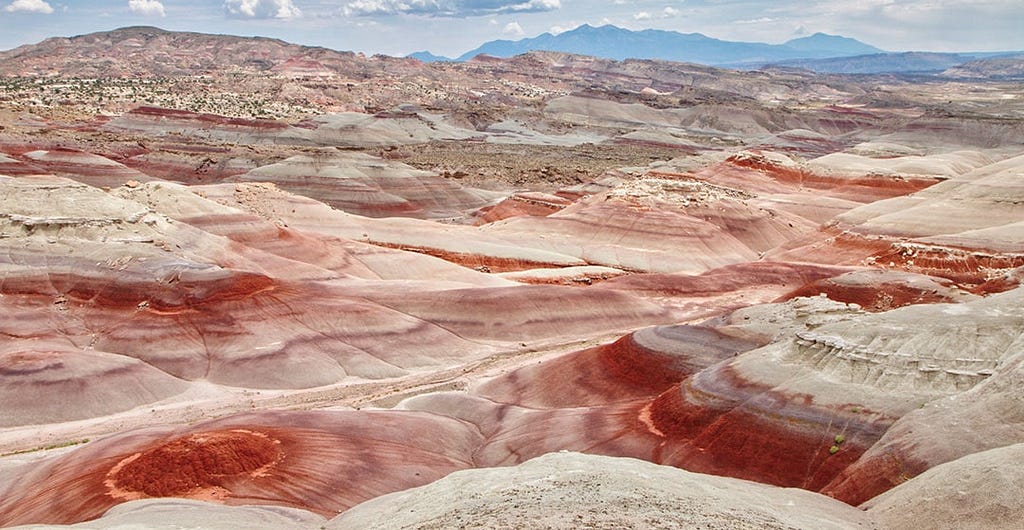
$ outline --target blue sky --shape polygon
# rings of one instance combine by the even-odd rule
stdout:
[[[777,43],[819,31],[853,37],[887,50],[973,51],[1024,50],[1024,0],[838,0],[816,1],[770,0],[695,0],[673,1],[619,0],[91,0],[0,0],[0,51],[54,36],[69,36],[133,25],[154,25],[165,29],[276,37],[293,42],[347,50],[398,55],[426,49],[436,53],[456,56],[486,41],[501,38],[514,39],[570,29],[586,22],[592,25],[612,24],[632,29],[651,28],[703,33],[720,39]]]

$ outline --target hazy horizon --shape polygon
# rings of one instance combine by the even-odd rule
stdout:
[[[0,51],[54,37],[65,37],[145,24],[169,30],[280,38],[293,43],[361,52],[402,56],[420,50],[454,57],[496,38],[512,40],[569,30],[586,23],[595,26],[610,24],[633,30],[656,29],[702,34],[722,40],[779,43],[818,32],[847,36],[889,51],[981,52],[1024,50],[1024,5],[1015,0],[848,0],[807,2],[754,0],[726,1],[705,0],[675,1],[615,0],[602,2],[583,0],[233,0],[206,2],[195,0],[104,0],[89,2],[78,0],[0,0]]]

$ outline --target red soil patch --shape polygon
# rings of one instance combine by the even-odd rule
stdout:
[[[651,427],[667,440],[656,459],[660,463],[698,472],[741,478],[786,487],[797,487],[814,491],[824,488],[880,438],[893,420],[879,420],[844,407],[817,407],[809,395],[789,396],[743,379],[730,366],[717,370],[713,380],[696,381],[692,378],[665,391],[648,406],[647,412]]]
[[[666,390],[651,403],[649,410],[650,418],[653,426],[660,432],[670,438],[681,439],[690,439],[694,438],[711,425],[721,416],[739,405],[740,400],[724,399],[718,404],[714,396],[701,393],[701,398],[706,398],[706,402],[698,406],[685,398],[683,394],[684,386],[691,396],[699,392],[692,387],[692,380],[687,380]],[[728,370],[722,370],[723,374]]]
[[[460,422],[425,413],[261,411],[207,423],[173,434],[166,428],[135,431],[95,441],[65,455],[39,461],[0,480],[0,527],[28,524],[69,524],[95,519],[115,505],[131,500],[166,495],[237,505],[266,504],[299,508],[330,517],[373,497],[430,483],[452,472],[470,466],[471,451],[482,441],[476,432]]]
[[[598,349],[599,353],[598,357],[602,368],[610,379],[618,383],[645,389],[652,394],[678,382],[689,374],[678,365],[679,358],[646,348],[635,341],[633,334],[629,334],[609,345]]]
[[[24,351],[4,355],[0,353],[0,376],[22,376],[62,367],[64,354],[56,351]]]
[[[417,247],[405,245],[371,241],[370,243],[377,246],[430,255],[461,266],[491,273],[523,271],[540,268],[560,268],[566,265],[511,258],[505,258],[475,254],[452,252],[440,249],[427,247]]]
[[[540,217],[547,216],[562,210],[573,201],[555,196],[550,199],[540,199],[531,197],[527,194],[516,194],[491,207],[481,209],[481,216],[474,224],[479,226],[485,224],[514,217],[527,216],[536,216]]]
[[[244,430],[231,430],[199,433],[177,438],[145,452],[136,454],[124,460],[111,470],[108,484],[116,491],[131,493],[136,492],[152,497],[181,496],[205,489],[225,487],[230,480],[260,475],[283,458],[280,443],[261,433]]]
[[[610,344],[584,350],[538,365],[524,367],[483,386],[477,393],[494,401],[538,408],[593,406],[657,396],[661,391],[686,377],[690,373],[684,359],[645,348],[634,340],[632,333]]]
[[[849,178],[821,175],[798,168],[780,166],[767,157],[757,155],[757,151],[753,151],[754,156],[744,154],[732,156],[726,160],[727,164],[737,167],[755,170],[762,173],[780,183],[797,184],[802,187],[826,191],[828,196],[863,202],[868,202],[905,195],[919,191],[941,182],[942,179],[924,176],[918,177],[876,175],[872,174]]]
[[[971,288],[970,290],[973,294],[984,295],[994,294],[1008,291],[1016,288],[1021,285],[1020,280],[1017,278],[1007,276],[993,279]]]
[[[872,238],[845,230],[835,225],[829,224],[806,236],[780,246],[777,250],[772,251],[771,259],[779,261],[795,261],[821,264],[861,266],[871,262],[870,257],[880,255],[891,248],[893,240],[885,238]]]
[[[929,469],[931,465],[924,461],[908,458],[897,450],[888,450],[884,454],[857,462],[843,470],[826,486],[820,492],[852,505],[858,505],[899,485]]]
[[[1006,254],[948,247],[924,247],[916,249],[908,249],[894,243],[886,251],[875,254],[876,263],[884,264],[891,263],[896,266],[929,275],[946,278],[962,284],[973,285],[981,285],[987,282],[992,271],[1007,270],[1024,267],[1024,254]]]
[[[958,301],[934,290],[922,290],[906,284],[881,283],[876,285],[843,285],[830,280],[825,280],[810,283],[779,298],[776,302],[783,302],[800,297],[811,297],[823,294],[833,300],[849,304],[854,303],[871,312],[880,312],[910,305],[953,302]]]
[[[41,283],[35,277],[20,277],[4,284],[2,292],[8,294],[51,296],[57,294],[63,295],[69,303],[87,303],[108,308],[126,308],[137,306],[143,301],[153,309],[166,311],[184,308],[191,308],[214,303],[245,300],[264,292],[278,290],[278,282],[266,276],[242,271],[233,271],[218,278],[189,278],[180,273],[156,282],[138,281],[117,281],[107,277],[85,277],[72,274],[51,274],[47,276],[50,288],[56,287],[58,292],[48,292],[46,283]]]
[[[726,163],[736,166],[761,171],[769,174],[780,182],[792,183],[797,182],[803,182],[808,175],[808,173],[799,169],[783,167],[773,163],[769,158],[760,156],[738,155],[734,155],[726,159]]]
[[[862,234],[838,225],[829,225],[802,239],[780,246],[781,252],[773,252],[772,260],[795,260],[832,264],[865,265],[869,264],[951,280],[963,288],[983,294],[997,292],[1014,288],[1018,282],[1012,279],[1000,279],[1001,275],[1024,266],[1024,254],[925,244],[908,243],[898,234]]]
[[[728,476],[786,487],[796,487],[818,492],[837,475],[860,457],[874,440],[845,440],[841,445],[835,445],[835,438],[840,429],[831,430],[815,421],[802,425],[800,419],[788,418],[781,422],[757,412],[738,409],[722,417],[687,444],[683,451],[666,457],[662,463],[697,472]],[[832,446],[837,448],[834,454],[830,450]]]
[[[804,185],[810,188],[827,192],[829,196],[856,202],[867,203],[910,194],[922,190],[942,181],[928,177],[899,179],[885,176],[875,177],[868,176],[851,179],[838,179],[826,177],[805,179]]]

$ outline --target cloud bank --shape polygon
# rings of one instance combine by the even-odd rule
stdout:
[[[14,0],[13,2],[5,7],[3,11],[10,12],[24,12],[50,14],[55,10],[44,0]]]
[[[247,19],[287,19],[301,16],[301,11],[293,4],[292,0],[225,0],[224,5],[225,14],[230,18]]]
[[[165,12],[164,5],[158,0],[129,0],[128,3],[129,8],[132,13],[144,16],[154,16],[165,17]]]

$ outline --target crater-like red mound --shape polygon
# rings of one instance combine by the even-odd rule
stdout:
[[[177,438],[155,448],[132,456],[124,460],[112,470],[110,484],[118,490],[141,493],[152,497],[185,495],[200,489],[225,486],[229,481],[247,478],[272,466],[284,456],[280,448],[280,443],[264,434],[245,430],[229,430],[199,433]]]
[[[177,429],[162,427],[130,432],[94,441],[70,453],[0,474],[0,527],[35,523],[66,524],[95,519],[122,502],[146,497],[173,496],[219,502],[230,505],[272,504],[303,509],[331,517],[365,500],[396,491],[421,486],[472,464],[472,451],[482,443],[482,434],[467,424],[433,413],[381,411],[265,411],[234,416]]]

